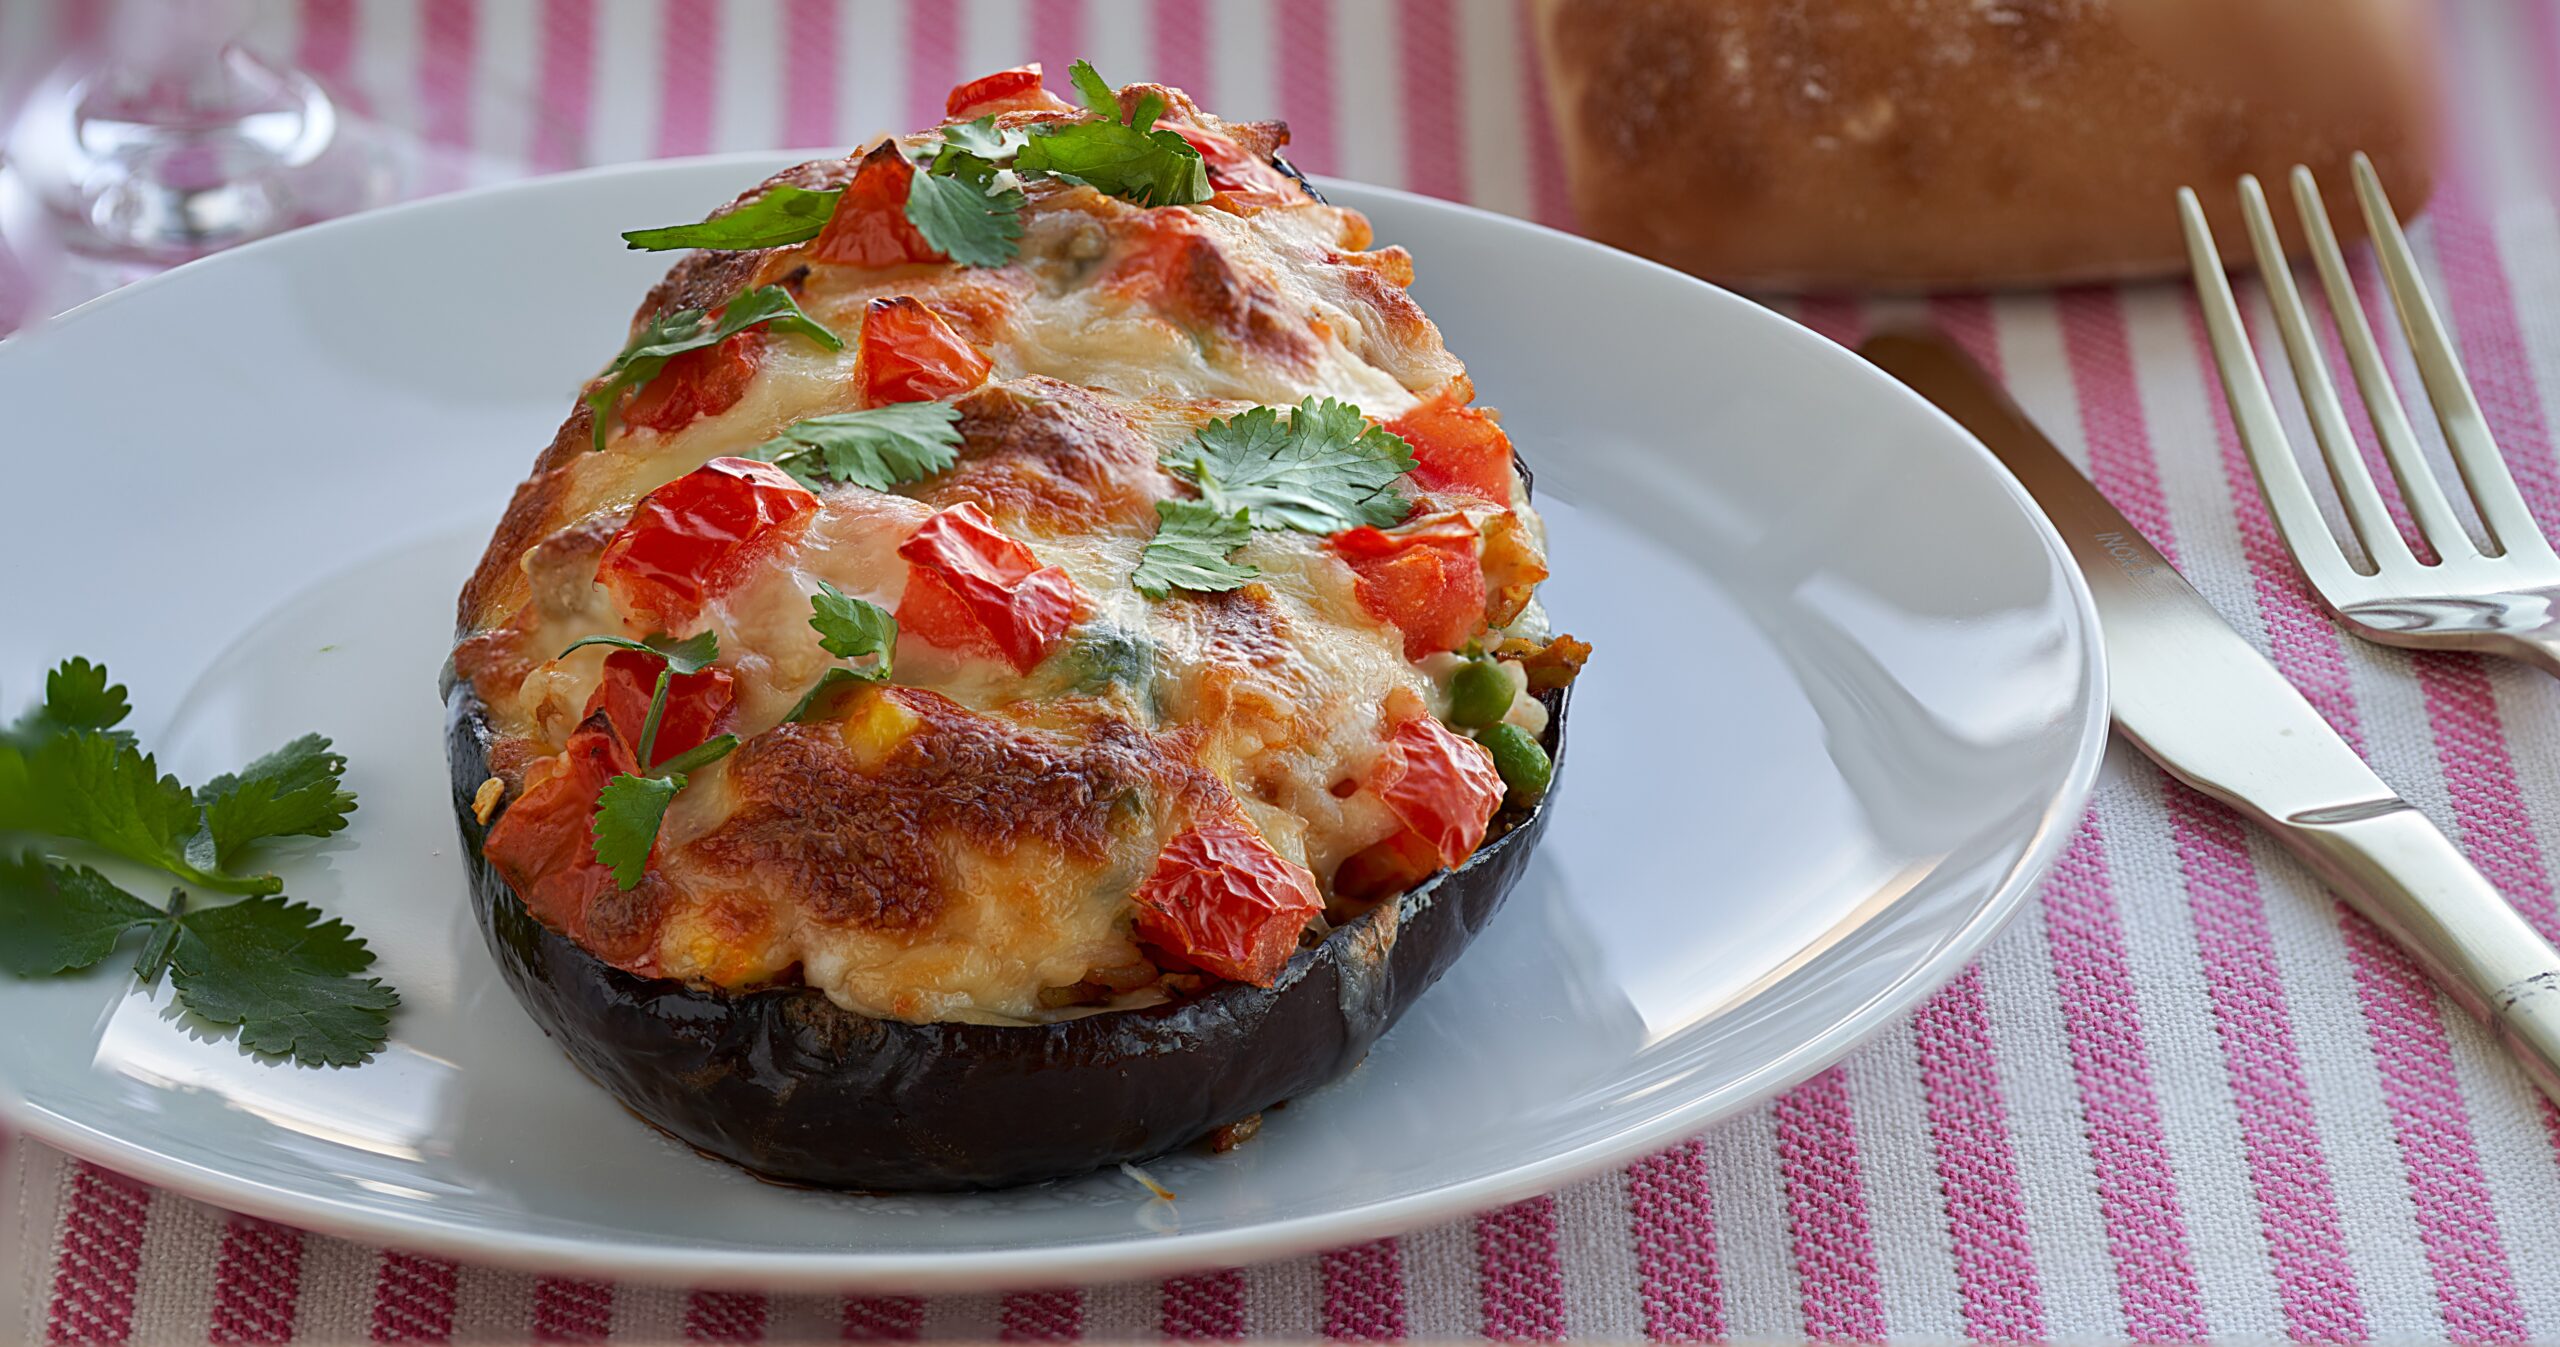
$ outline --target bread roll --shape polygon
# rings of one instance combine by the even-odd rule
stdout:
[[[2346,164],[2355,149],[2367,151],[2403,215],[2419,209],[2433,184],[2434,56],[2418,0],[1540,0],[1538,31],[1581,227],[1592,236],[1725,283],[1770,290],[1971,288],[2126,278],[2179,271],[2186,265],[2173,197],[2181,184],[2199,190],[2228,260],[2247,256],[2234,182],[2247,171],[2268,183],[2290,247],[2300,245],[2282,175],[2299,162],[2317,172],[2342,237],[2362,235]]]

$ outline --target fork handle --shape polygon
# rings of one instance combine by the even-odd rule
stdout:
[[[2360,912],[2381,927],[2458,1003],[2499,1037],[2543,1094],[2560,1103],[2560,952],[2536,931],[2433,823],[2396,796],[2384,803],[2285,819],[2258,819]]]
[[[2531,630],[2503,635],[2503,645],[2488,648],[2488,653],[2507,654],[2560,678],[2560,619],[2555,619]]]

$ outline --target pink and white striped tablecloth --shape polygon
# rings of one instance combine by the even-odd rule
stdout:
[[[233,1217],[22,1143],[1,1162],[0,1336],[68,1342],[901,1338],[1571,1337],[2072,1340],[2560,1338],[2560,1119],[2395,950],[2233,817],[2120,751],[2077,839],[2039,899],[1968,973],[1851,1058],[1768,1107],[1619,1172],[1473,1220],[1294,1261],[1169,1281],[996,1296],[829,1298],[602,1285],[447,1263]],[[773,145],[830,146],[931,119],[956,78],[1030,58],[1182,84],[1227,113],[1286,117],[1301,165],[1571,224],[1520,8],[1499,0],[306,0],[269,5],[260,36],[456,154],[444,185],[594,162]],[[2379,768],[2451,832],[2534,923],[2560,934],[2550,857],[2560,850],[2560,685],[2463,656],[2410,657],[2341,638],[2306,598],[2278,547],[2215,391],[2193,305],[2173,286],[1931,301],[1924,310],[1997,365],[2056,438]],[[2560,527],[2560,217],[2560,10],[2538,0],[2448,0],[2444,23],[2458,161],[2419,240],[2496,432],[2546,528]],[[0,67],[98,18],[78,0],[0,0]],[[1841,339],[1901,307],[1819,299],[1791,309]]]

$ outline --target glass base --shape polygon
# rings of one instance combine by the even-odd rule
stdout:
[[[300,71],[278,69],[243,48],[231,46],[209,68],[182,80],[66,66],[33,92],[10,136],[6,154],[12,174],[43,209],[64,247],[91,256],[168,265],[303,224],[388,202],[404,190],[401,156],[368,134],[368,124],[343,118],[332,96]]]

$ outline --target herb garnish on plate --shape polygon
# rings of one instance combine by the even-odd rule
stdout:
[[[133,970],[150,987],[167,974],[182,1008],[211,1023],[236,1028],[244,1048],[310,1065],[351,1066],[369,1059],[384,1043],[397,992],[365,973],[374,956],[347,926],[281,894],[282,880],[249,866],[254,855],[278,839],[328,836],[342,830],[357,801],[341,784],[346,762],[321,735],[306,735],[191,792],[117,727],[131,711],[126,692],[96,663],[75,657],[50,672],[42,703],[0,733],[0,834],[34,834],[39,850],[0,855],[0,969],[30,977],[86,970],[105,960],[130,932],[145,933]],[[156,907],[122,888],[95,869],[49,853],[65,844],[159,869],[196,888],[252,897],[222,905],[197,905],[182,886]]]

